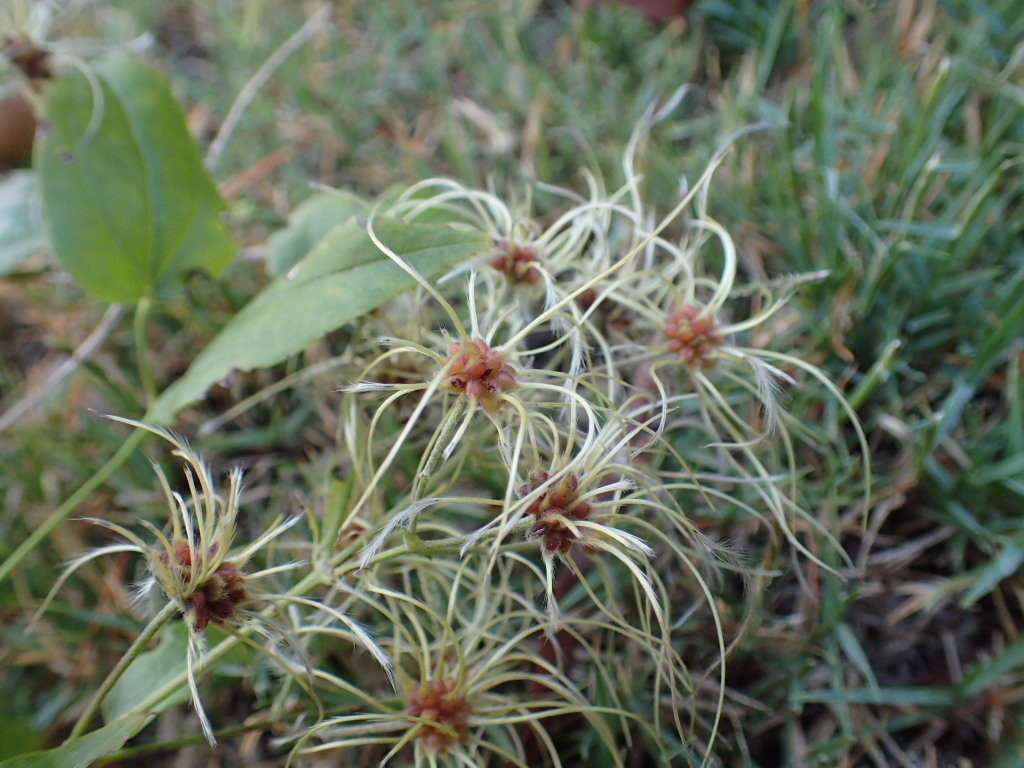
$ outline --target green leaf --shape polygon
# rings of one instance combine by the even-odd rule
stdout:
[[[365,201],[349,193],[338,191],[316,195],[301,203],[292,213],[287,227],[273,234],[267,241],[266,268],[270,276],[277,277],[299,262],[321,240],[334,228],[355,216],[368,214],[370,207]]]
[[[142,695],[160,687],[185,671],[188,639],[184,622],[176,622],[166,627],[162,639],[156,648],[142,653],[130,664],[104,699],[101,709],[106,722],[111,723],[130,712],[141,699]],[[169,707],[189,700],[189,691],[183,688],[174,695],[162,701],[152,712],[159,712]]]
[[[1006,351],[1024,332],[1024,267],[1003,282],[1004,290],[1002,300],[992,309],[992,315],[999,320],[995,327],[988,330],[983,341],[943,402],[941,409],[937,414],[939,418],[938,432],[932,437],[930,448],[951,431],[959,422],[961,414],[993,367],[1001,360]]]
[[[325,334],[380,306],[401,292],[415,287],[415,281],[375,246],[366,233],[353,220],[334,228],[295,269],[275,281],[249,304],[199,354],[188,371],[156,400],[146,418],[150,421],[166,425],[182,407],[200,398],[212,384],[226,378],[232,371],[268,367],[285,360]],[[383,219],[374,226],[379,239],[428,279],[439,277],[464,260],[488,250],[493,242],[484,232],[455,229],[447,225],[409,223]]]
[[[117,721],[53,749],[29,753],[5,760],[0,763],[0,768],[85,768],[98,759],[119,750],[126,741],[138,733],[153,718],[151,714],[134,716]]]
[[[992,658],[983,658],[966,671],[957,689],[963,699],[979,696],[987,690],[1004,684],[1007,675],[1017,675],[1024,666],[1024,636],[1019,636],[1003,648]]]
[[[86,75],[77,71],[62,75],[49,86],[42,106],[46,127],[35,154],[41,192],[44,232],[54,256],[87,293],[110,302],[131,302],[178,286],[187,270],[200,269],[215,275],[231,258],[235,248],[219,217],[225,206],[205,170],[182,113],[162,76],[128,54],[113,54]]]
[[[0,275],[10,274],[28,256],[35,252],[43,249],[44,243],[38,220],[35,197],[36,189],[35,174],[29,171],[17,171],[8,175],[0,184]]]
[[[844,654],[854,665],[861,676],[865,681],[869,690],[879,694],[879,687],[866,653],[850,626],[844,622],[841,622],[833,629]]]
[[[38,749],[46,744],[43,734],[33,727],[30,719],[22,717],[9,717],[0,720],[0,760]]]
[[[374,206],[352,193],[341,190],[331,190],[309,197],[291,212],[287,226],[268,237],[265,261],[267,273],[276,278],[298,263],[336,226],[343,224],[353,218],[366,219]],[[460,222],[464,220],[457,212],[440,206],[425,205],[422,210],[416,210],[414,222],[420,224],[427,223],[436,224]],[[385,210],[404,195],[407,202],[418,200],[429,201],[429,190],[423,190],[411,197],[407,196],[405,187],[397,185],[383,192],[378,201],[378,208]]]
[[[959,601],[961,607],[967,608],[992,591],[1004,579],[1018,572],[1024,559],[1024,550],[1018,542],[1011,542],[1004,545],[994,557],[978,567],[966,571],[963,575],[963,580],[971,585]]]

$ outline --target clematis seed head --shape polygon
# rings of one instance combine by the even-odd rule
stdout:
[[[459,691],[455,678],[448,677],[443,679],[433,678],[408,692],[406,713],[411,716],[434,722],[430,723],[421,723],[418,727],[416,737],[423,749],[432,753],[442,753],[459,742],[466,742],[469,738],[468,722],[472,709],[464,693]]]
[[[529,246],[520,246],[507,241],[501,243],[497,246],[499,253],[489,260],[490,266],[505,275],[509,282],[516,284],[535,284],[542,279],[541,273],[535,265],[538,259],[538,255],[535,249]]]
[[[694,368],[713,368],[714,360],[710,358],[711,353],[721,344],[721,338],[717,335],[714,320],[710,315],[701,315],[697,307],[688,305],[667,318],[662,330],[663,334],[667,339],[665,346],[668,351],[675,353],[680,361]]]
[[[505,361],[503,353],[490,347],[483,339],[477,338],[470,341],[455,341],[450,344],[444,388],[452,394],[463,394],[469,399],[478,402],[490,415],[496,413],[500,404],[502,394],[515,389],[517,382],[515,369]]]

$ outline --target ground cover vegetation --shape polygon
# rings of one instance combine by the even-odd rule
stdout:
[[[1014,0],[862,2],[691,2],[683,15],[652,19],[626,5],[455,1],[437,3],[13,2],[0,9],[0,75],[8,97],[40,117],[34,148],[0,176],[0,633],[0,766],[173,765],[1015,766],[1021,759],[1024,450],[1023,23]]]

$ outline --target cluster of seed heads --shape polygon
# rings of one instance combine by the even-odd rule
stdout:
[[[441,753],[459,742],[466,742],[469,738],[468,721],[472,710],[464,695],[460,693],[455,678],[448,677],[441,679],[430,679],[417,688],[412,689],[407,695],[407,707],[406,712],[409,716],[432,722],[418,725],[417,738],[421,747],[428,752]]]
[[[721,338],[717,335],[715,323],[710,314],[701,315],[700,311],[692,305],[688,305],[667,318],[663,327],[663,334],[668,339],[665,345],[668,351],[675,353],[681,362],[694,368],[710,368],[714,366],[714,360],[710,358],[711,353],[721,344]]]
[[[454,394],[463,394],[469,399],[478,403],[490,414],[496,413],[500,404],[502,394],[515,389],[517,381],[515,369],[505,361],[503,353],[491,348],[483,339],[477,338],[470,341],[456,341],[451,343],[448,350],[447,375],[445,381],[446,390]]]
[[[0,54],[10,62],[12,66],[20,70],[29,81],[33,82],[52,79],[53,71],[50,53],[25,36],[11,35],[0,39]]]
[[[535,265],[538,259],[538,255],[535,249],[529,246],[522,246],[509,242],[502,242],[497,247],[499,253],[490,259],[489,263],[491,267],[503,273],[510,282],[515,283],[535,284],[541,280],[542,276],[539,270]]]
[[[184,620],[196,632],[202,632],[211,620],[215,623],[221,623],[235,619],[237,606],[248,598],[244,585],[245,577],[231,562],[224,561],[201,583],[192,583],[192,558],[189,543],[179,540],[173,546],[174,565],[169,564],[168,552],[160,552],[159,559],[164,565],[178,572],[181,584],[187,585],[191,590],[182,597],[185,605]],[[210,556],[215,555],[217,544],[211,547]]]
[[[536,520],[528,532],[528,536],[541,536],[544,549],[549,552],[567,553],[577,537],[570,528],[570,521],[586,520],[591,510],[590,504],[576,498],[579,482],[576,474],[568,474],[561,480],[528,506],[526,512],[535,516]],[[519,488],[519,494],[523,496],[541,487],[549,478],[548,472],[539,471],[530,474],[528,483]]]

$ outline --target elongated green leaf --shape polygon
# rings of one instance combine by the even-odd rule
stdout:
[[[143,696],[186,670],[187,630],[183,622],[176,622],[164,628],[164,633],[158,646],[152,650],[144,652],[134,659],[107,695],[102,704],[102,713],[106,722],[111,723],[131,711]],[[189,700],[189,691],[183,687],[176,695],[165,699],[153,712],[158,712]]]
[[[183,115],[164,80],[145,64],[125,54],[114,54],[89,73],[72,72],[58,77],[47,90],[43,110],[47,128],[37,147],[36,164],[39,173],[44,231],[54,256],[88,294],[107,301],[130,302],[177,286],[187,270],[200,269],[215,275],[233,256],[234,247],[219,217],[225,206],[207,174],[185,124]]]
[[[834,629],[839,644],[847,658],[852,662],[867,685],[868,690],[879,694],[879,687],[867,655],[852,628],[844,622],[840,622]]]
[[[985,691],[1001,684],[1007,675],[1013,673],[1018,674],[1024,665],[1024,636],[1019,636],[1009,643],[992,658],[984,658],[965,671],[958,688],[963,699],[979,696]]]
[[[45,745],[44,735],[32,726],[31,720],[26,717],[6,717],[0,720],[0,760],[36,750]]]
[[[242,310],[198,356],[184,376],[168,388],[155,402],[146,420],[168,424],[180,408],[200,398],[213,383],[223,380],[235,369],[246,370],[271,366],[288,358],[328,332],[338,328],[415,285],[414,279],[382,253],[356,223],[351,221],[332,230],[296,268],[274,282]],[[459,230],[446,225],[420,224],[382,220],[374,228],[381,240],[427,278],[437,278],[459,263],[490,248],[491,240],[484,232]]]
[[[964,581],[971,585],[959,601],[961,607],[970,607],[980,599],[991,592],[1004,579],[1018,572],[1022,562],[1024,562],[1024,550],[1019,543],[1013,542],[1004,545],[994,557],[978,567],[967,571],[964,575]]]
[[[365,219],[373,208],[373,204],[344,190],[332,190],[314,195],[303,202],[291,213],[287,226],[269,237],[267,241],[266,268],[269,275],[276,278],[296,264],[304,257],[336,226],[343,224],[354,217]],[[415,219],[408,219],[418,224],[445,224],[465,221],[456,211],[440,206],[424,205],[423,209],[415,211]],[[418,200],[429,201],[429,190],[422,190],[419,194],[408,197],[404,186],[396,185],[380,195],[377,206],[381,210],[386,210],[404,196],[407,203]]]
[[[101,757],[113,753],[122,747],[126,741],[135,735],[152,719],[152,715],[139,715],[114,722],[54,749],[29,753],[8,759],[0,763],[0,768],[85,768]]]
[[[346,192],[339,191],[315,195],[302,203],[292,213],[287,227],[273,234],[267,241],[266,268],[269,275],[277,277],[299,262],[330,230],[355,216],[369,213],[370,205],[361,199]]]
[[[993,312],[999,323],[988,332],[982,344],[973,356],[971,364],[965,368],[943,403],[939,415],[938,431],[932,439],[932,445],[947,434],[956,426],[964,409],[978,388],[1012,342],[1020,338],[1024,324],[1024,269],[1018,269],[1015,274],[1004,282],[1005,290],[1003,298]]]

